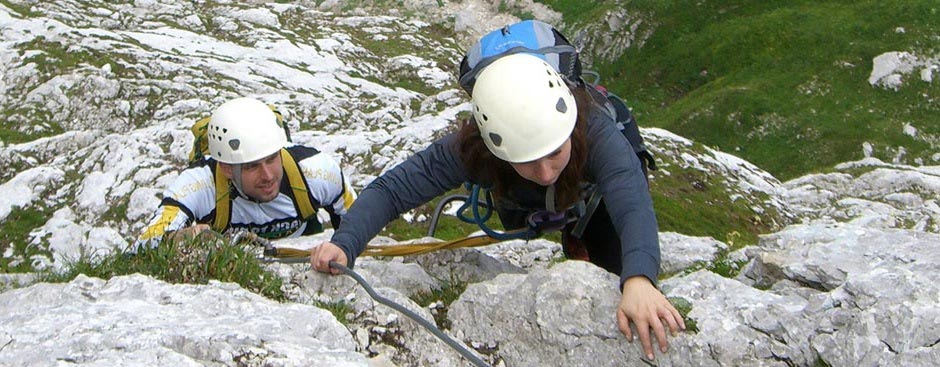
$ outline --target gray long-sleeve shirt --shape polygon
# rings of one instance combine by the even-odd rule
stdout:
[[[618,130],[609,116],[596,110],[587,125],[586,141],[589,151],[585,168],[585,180],[595,184],[603,198],[621,243],[622,264],[621,283],[631,276],[642,275],[656,283],[660,260],[657,223],[646,181],[638,159],[623,134]],[[383,227],[403,213],[429,201],[471,179],[457,152],[457,134],[451,134],[437,141],[379,177],[365,188],[344,217],[341,225],[330,240],[344,250],[352,267],[357,256],[365,249],[368,241],[381,231]]]

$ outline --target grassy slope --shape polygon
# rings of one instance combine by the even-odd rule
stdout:
[[[899,146],[905,147],[910,158],[927,157],[934,153],[927,143],[901,133],[905,123],[910,123],[923,134],[940,135],[940,127],[931,121],[940,111],[940,83],[923,83],[915,74],[906,79],[905,87],[897,92],[871,87],[867,81],[874,57],[888,51],[912,51],[935,58],[940,52],[934,40],[940,33],[940,4],[930,0],[890,1],[732,1],[687,3],[682,1],[642,0],[616,2],[557,0],[544,2],[565,14],[565,24],[577,25],[602,19],[600,15],[617,5],[628,10],[628,14],[649,14],[655,31],[642,48],[632,48],[612,64],[592,65],[602,73],[611,88],[630,100],[643,125],[663,127],[694,140],[741,156],[784,180],[825,169],[839,162],[861,158],[863,142],[872,142],[877,157],[891,160]]]
[[[861,158],[863,142],[872,142],[877,156],[891,160],[900,145],[913,157],[928,157],[937,150],[902,133],[903,124],[910,123],[922,133],[940,137],[940,127],[930,119],[938,115],[940,83],[926,84],[913,75],[898,93],[872,87],[867,82],[874,56],[891,51],[913,51],[926,55],[938,55],[937,45],[927,41],[940,35],[940,4],[925,0],[899,2],[859,1],[745,1],[695,2],[652,0],[601,1],[593,0],[547,0],[543,2],[564,14],[564,33],[574,34],[587,25],[603,22],[608,11],[626,9],[627,18],[643,18],[637,34],[653,28],[652,36],[611,63],[588,65],[602,74],[606,86],[628,100],[642,126],[657,126],[746,159],[784,180],[817,171],[824,171],[836,163]],[[654,174],[651,189],[661,230],[708,236],[740,246],[755,242],[758,234],[771,231],[780,224],[775,213],[759,214],[728,197],[718,181],[689,170],[672,175]]]

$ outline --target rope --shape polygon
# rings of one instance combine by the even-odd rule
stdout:
[[[417,322],[422,326],[459,353],[465,358],[476,366],[481,367],[490,367],[489,365],[468,350],[462,345],[445,334],[435,325],[408,309],[378,294],[361,276],[345,266],[335,262],[331,261],[328,266],[339,270],[351,277],[364,288],[369,295],[376,301],[404,314],[408,317]]]

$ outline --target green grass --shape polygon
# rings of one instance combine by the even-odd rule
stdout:
[[[30,6],[24,5],[16,4],[8,0],[0,0],[0,5],[2,5],[13,11],[17,15],[20,17],[33,17],[41,15],[40,13],[34,12],[30,10]]]
[[[900,145],[906,148],[909,162],[919,157],[927,162],[938,147],[901,133],[903,124],[910,123],[924,135],[940,136],[940,126],[934,121],[939,112],[940,83],[923,83],[916,74],[907,77],[905,86],[897,93],[868,85],[873,57],[888,51],[912,51],[926,58],[938,56],[940,45],[931,41],[940,31],[940,4],[931,0],[917,0],[901,2],[863,1],[730,1],[693,3],[661,0],[597,1],[541,1],[562,12],[570,35],[585,25],[604,21],[600,14],[622,7],[628,16],[644,18],[640,26],[653,31],[649,39],[635,43],[616,61],[589,66],[600,72],[609,88],[627,99],[634,108],[641,125],[662,127],[689,138],[745,158],[783,180],[832,167],[836,163],[862,158],[862,143],[871,141],[879,158],[890,160]]]
[[[20,273],[33,271],[30,257],[37,255],[50,256],[49,251],[38,247],[29,245],[29,234],[32,230],[41,226],[52,216],[43,210],[31,207],[29,208],[13,207],[10,213],[0,224],[0,254],[5,254],[9,249],[13,256],[0,256],[0,273]]]
[[[315,306],[326,310],[330,312],[339,322],[345,326],[348,326],[350,321],[346,316],[354,312],[352,306],[343,301],[333,302],[325,302],[315,301]]]
[[[128,197],[122,197],[108,204],[108,209],[103,213],[99,219],[104,222],[108,222],[113,224],[120,223],[127,219],[127,211],[130,198]]]
[[[453,30],[440,24],[431,24],[423,28],[422,33],[429,35],[434,35],[434,38],[422,37],[423,46],[417,47],[412,40],[393,33],[382,33],[385,37],[376,40],[377,35],[367,31],[355,29],[350,29],[349,34],[357,45],[358,44],[374,53],[376,58],[367,61],[378,63],[387,63],[390,58],[406,55],[411,55],[435,62],[439,68],[446,70],[454,61],[455,56],[447,51],[441,51],[438,43],[449,46],[454,47],[452,39],[455,35]],[[417,74],[417,68],[405,65],[394,69],[386,68],[386,72],[381,75],[357,75],[357,76],[390,88],[401,88],[426,95],[434,95],[441,90],[429,85]],[[415,106],[411,107],[416,110]]]
[[[757,243],[759,233],[767,233],[775,229],[775,224],[782,221],[778,213],[770,210],[766,213],[758,214],[743,200],[733,201],[727,193],[724,182],[716,178],[709,178],[698,170],[676,171],[669,175],[653,173],[654,177],[650,182],[650,190],[660,231],[670,231],[695,236],[708,236],[722,241],[735,234],[738,247]]]
[[[832,366],[821,357],[822,356],[817,355],[815,360],[813,364],[813,367],[830,367]]]
[[[197,238],[179,241],[166,240],[154,248],[141,250],[135,256],[118,252],[99,259],[83,258],[67,265],[64,272],[42,272],[40,281],[49,282],[67,282],[73,279],[79,274],[106,279],[117,276],[139,273],[171,283],[206,284],[210,279],[236,283],[249,290],[274,300],[283,301],[288,299],[281,289],[282,281],[278,277],[264,270],[254,251],[243,245],[235,245],[216,239]]]
[[[111,73],[120,74],[125,72],[123,60],[117,59],[118,53],[104,53],[93,50],[73,48],[59,41],[48,40],[43,36],[39,36],[27,42],[14,45],[22,57],[28,51],[41,51],[23,59],[23,64],[34,63],[39,72],[40,79],[33,84],[37,85],[59,75],[68,74],[68,72],[84,65],[89,65],[99,68],[105,65],[111,65]]]
[[[694,319],[691,319],[688,315],[691,311],[693,307],[691,303],[683,298],[675,297],[669,297],[668,299],[673,305],[681,315],[684,323],[686,327],[685,331],[689,332],[694,334],[700,332]]]
[[[8,144],[17,144],[32,141],[43,137],[54,136],[65,131],[59,123],[52,121],[51,113],[46,110],[39,108],[18,107],[13,109],[6,109],[0,110],[0,142]]]
[[[443,303],[443,308],[433,315],[437,326],[443,329],[449,329],[451,325],[447,315],[447,311],[450,305],[462,295],[466,289],[468,283],[461,280],[452,278],[448,280],[442,281],[442,288],[429,292],[419,293],[411,297],[417,304],[423,307],[427,307],[433,303],[439,301]]]
[[[601,14],[605,11],[612,8],[611,2],[602,0],[542,0],[537,2],[545,4],[549,6],[553,9],[563,14],[566,21],[571,20],[591,19],[590,16]]]
[[[430,220],[437,205],[445,197],[454,194],[466,194],[466,190],[460,189],[455,189],[425,204],[421,205],[414,209],[415,216],[425,216],[428,220],[420,222],[415,221],[409,222],[401,218],[396,219],[387,225],[380,234],[398,240],[405,240],[425,237],[431,224]],[[435,230],[434,237],[444,240],[453,240],[464,237],[480,229],[476,224],[463,222],[456,217],[442,214]],[[487,224],[493,227],[502,229],[497,219],[491,219]],[[460,202],[453,202],[453,205],[460,205]],[[468,210],[466,215],[470,215]]]

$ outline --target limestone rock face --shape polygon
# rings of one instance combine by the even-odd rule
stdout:
[[[310,306],[272,301],[247,291],[234,284],[214,282],[208,285],[173,285],[140,275],[114,277],[109,281],[81,276],[66,284],[38,284],[0,294],[0,340],[4,366],[54,366],[64,364],[94,366],[147,366],[170,365],[179,366],[228,365],[275,366],[368,366],[367,359],[356,351],[356,344],[347,330],[327,311]]]

